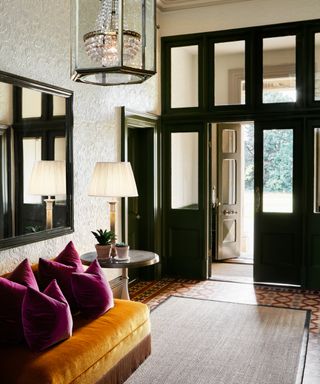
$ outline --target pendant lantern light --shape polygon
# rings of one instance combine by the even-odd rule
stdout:
[[[101,85],[112,85],[141,83],[156,73],[155,64],[156,40],[156,24],[155,15],[156,9],[155,0],[73,0],[72,19],[73,30],[72,69],[72,80]]]

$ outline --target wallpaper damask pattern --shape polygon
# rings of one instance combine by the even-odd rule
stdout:
[[[74,83],[70,79],[70,1],[64,0],[0,0],[0,70],[8,72],[72,90],[74,94],[74,210],[75,214],[74,221],[75,230],[74,234],[3,251],[0,251],[0,274],[13,269],[23,258],[28,257],[31,262],[36,262],[39,257],[52,258],[64,247],[68,240],[72,239],[80,253],[92,250],[95,241],[89,230],[107,226],[109,222],[107,203],[106,199],[87,196],[88,183],[96,161],[115,161],[120,159],[120,106],[139,111],[156,113],[158,108],[157,75],[140,85],[105,87]],[[109,273],[108,277],[113,278],[115,274]]]

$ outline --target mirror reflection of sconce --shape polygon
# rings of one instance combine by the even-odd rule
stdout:
[[[0,71],[0,237],[0,250],[44,240],[68,234],[73,232],[73,158],[72,153],[73,95],[72,91]],[[56,190],[43,192],[37,196],[29,193],[30,179],[34,163],[40,161],[65,161],[64,169],[66,189],[63,193],[58,195]],[[50,219],[46,220],[42,196],[54,196],[54,215],[52,219],[52,229],[50,229]],[[38,188],[43,183],[37,180]]]
[[[55,201],[54,196],[66,194],[66,170],[65,161],[37,161],[34,165],[32,171],[29,188],[29,193],[35,195],[47,196],[48,198],[44,200],[46,204],[46,229],[52,229],[53,225],[53,205]]]

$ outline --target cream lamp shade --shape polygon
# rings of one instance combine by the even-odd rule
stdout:
[[[97,162],[95,166],[88,193],[91,196],[97,196],[113,198],[120,197],[133,197],[138,196],[137,188],[130,162]],[[110,230],[115,235],[116,201],[109,201],[110,211]],[[118,257],[114,245],[111,249],[111,257]],[[116,242],[113,239],[113,244]]]
[[[35,162],[31,175],[29,187],[29,193],[36,195],[49,196],[62,195],[66,194],[66,166],[65,161],[45,161],[43,160]]]
[[[88,193],[91,196],[118,197],[130,197],[139,196],[130,162],[97,162],[95,166]]]

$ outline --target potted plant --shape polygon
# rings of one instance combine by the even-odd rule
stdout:
[[[110,254],[112,243],[115,239],[116,238],[114,232],[100,229],[96,230],[98,231],[91,231],[92,233],[95,237],[98,242],[95,246],[97,254],[98,259],[108,259],[110,258]]]
[[[129,259],[129,246],[123,242],[118,242],[120,243],[116,243],[115,246],[117,256],[115,257],[118,259],[125,260]]]

